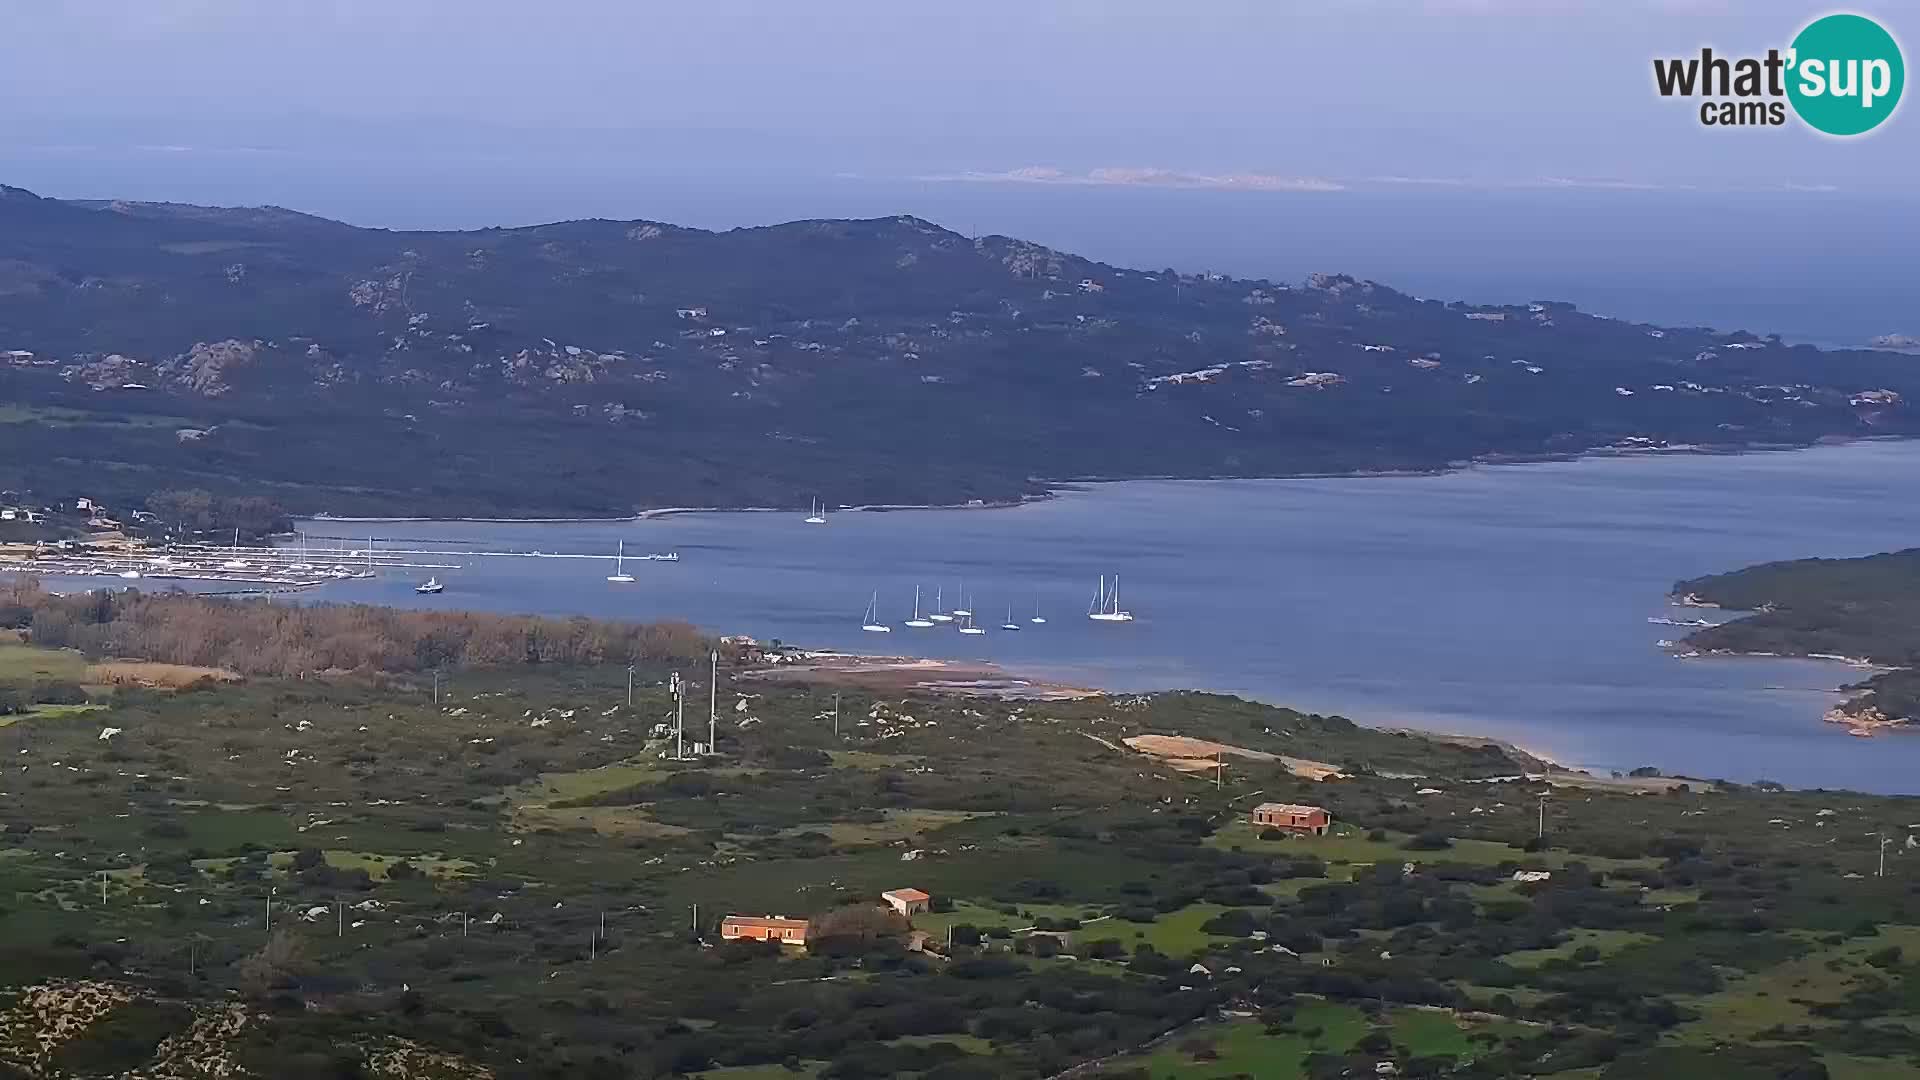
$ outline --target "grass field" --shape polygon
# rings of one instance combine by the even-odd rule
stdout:
[[[1263,840],[1252,825],[1243,819],[1219,829],[1206,842],[1220,849],[1313,855],[1330,864],[1368,865],[1382,863],[1443,861],[1487,865],[1511,862],[1557,867],[1575,860],[1600,870],[1656,865],[1652,859],[1613,859],[1555,851],[1526,853],[1508,844],[1472,839],[1454,839],[1448,848],[1435,851],[1409,851],[1402,846],[1409,838],[1407,834],[1388,832],[1384,841],[1368,840],[1368,831],[1349,824],[1336,824],[1326,836]]]
[[[1840,945],[1822,947],[1790,961],[1750,974],[1728,973],[1733,982],[1719,993],[1686,1000],[1686,1004],[1701,1014],[1699,1019],[1676,1030],[1675,1038],[1689,1042],[1712,1042],[1747,1037],[1776,1025],[1796,1026],[1816,1022],[1807,1004],[1839,1002],[1863,972],[1872,971],[1864,963],[1865,956],[1889,946],[1899,945],[1908,956],[1920,955],[1920,926],[1884,926],[1872,937],[1852,938]]]
[[[1312,1052],[1346,1052],[1371,1026],[1356,1007],[1302,998],[1288,1033],[1269,1036],[1260,1022],[1248,1020],[1191,1029],[1142,1058],[1126,1059],[1119,1067],[1144,1067],[1153,1080],[1208,1080],[1251,1075],[1264,1080],[1294,1080],[1305,1075],[1303,1061]],[[1416,1056],[1466,1056],[1476,1051],[1471,1036],[1480,1033],[1503,1036],[1530,1030],[1523,1025],[1500,1023],[1467,1023],[1442,1010],[1394,1009],[1388,1017],[1393,1042]]]
[[[1503,956],[1502,960],[1511,966],[1519,968],[1535,968],[1551,960],[1570,959],[1576,950],[1590,946],[1598,950],[1603,958],[1635,944],[1642,944],[1659,940],[1653,936],[1629,931],[1581,928],[1571,931],[1568,941],[1551,948],[1516,951]]]
[[[14,643],[0,643],[0,679],[84,681],[89,663],[80,653],[67,650],[55,650]]]
[[[807,832],[825,833],[834,844],[847,846],[891,843],[897,840],[904,840],[945,826],[967,821],[984,815],[963,811],[930,809],[884,810],[882,820],[874,822],[821,822],[798,824],[782,831],[789,836]]]
[[[1269,1036],[1259,1022],[1247,1021],[1194,1029],[1192,1033],[1176,1037],[1143,1059],[1126,1060],[1121,1066],[1145,1067],[1152,1080],[1214,1080],[1249,1075],[1268,1080],[1294,1080],[1304,1076],[1303,1062],[1308,1053],[1346,1050],[1367,1031],[1367,1023],[1357,1008],[1325,1002],[1303,1002],[1294,1015],[1293,1033]],[[1195,1053],[1204,1046],[1208,1057]]]

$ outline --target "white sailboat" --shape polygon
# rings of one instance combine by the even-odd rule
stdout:
[[[1006,620],[1002,625],[1000,629],[1010,631],[1019,631],[1023,629],[1012,617],[1010,607],[1006,616]]]
[[[971,603],[966,594],[964,588],[964,581],[962,579],[960,589],[957,590],[967,607],[957,607],[952,610],[953,615],[961,617],[971,617],[974,613],[971,609]]]
[[[438,582],[436,577],[430,577],[426,582],[416,587],[415,592],[422,594],[437,594],[444,591],[444,585]]]
[[[930,620],[937,623],[953,622],[954,616],[943,611],[943,594],[937,586],[936,593],[936,599],[934,611],[927,616]]]
[[[1087,617],[1095,621],[1116,622],[1132,621],[1134,617],[1132,613],[1119,608],[1118,593],[1118,576],[1115,575],[1111,592],[1107,589],[1105,576],[1101,576],[1098,593]]]
[[[1036,599],[1035,606],[1035,612],[1029,621],[1037,625],[1046,623],[1046,618],[1040,614],[1039,602]]]
[[[973,621],[971,610],[966,610],[960,618],[959,632],[968,635],[983,635],[987,633],[986,629],[975,625]],[[969,600],[969,609],[971,605]]]
[[[916,585],[913,614],[909,620],[905,621],[904,625],[911,628],[927,628],[933,626],[933,622],[922,615],[920,609],[920,587]]]
[[[300,561],[288,565],[286,569],[292,571],[311,571],[315,567],[308,561],[307,536],[303,530],[300,534]]]
[[[805,523],[818,525],[826,523],[825,510],[824,504],[816,498],[810,502],[810,515],[804,519]]]
[[[632,583],[636,578],[624,571],[624,540],[618,542],[616,557],[616,573],[608,576],[606,580],[613,583]]]
[[[877,608],[877,589],[872,596],[863,618],[862,630],[870,632],[891,632],[891,627],[878,621]]]

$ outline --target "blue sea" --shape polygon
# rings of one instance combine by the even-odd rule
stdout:
[[[802,523],[803,513],[696,513],[628,523],[302,523],[310,542],[444,549],[598,553],[607,559],[423,556],[456,567],[325,586],[316,598],[613,617],[686,619],[711,630],[824,648],[997,662],[1017,672],[1121,691],[1201,687],[1370,723],[1497,736],[1572,765],[1613,772],[1648,765],[1699,776],[1920,794],[1920,733],[1860,739],[1820,720],[1841,686],[1868,674],[1833,663],[1774,659],[1676,659],[1656,643],[1686,632],[1648,619],[1699,616],[1666,603],[1673,581],[1777,558],[1862,555],[1920,544],[1920,442],[1866,442],[1802,451],[1723,456],[1661,455],[1490,467],[1437,476],[1100,484],[1016,508],[834,513],[825,527]],[[904,628],[918,585],[925,608],[967,597],[988,635]],[[1102,576],[1117,577],[1132,623],[1096,623],[1084,617]],[[628,562],[635,584],[607,584],[617,540],[631,553],[678,551],[679,562]],[[862,613],[875,593],[890,634],[862,632]],[[423,598],[412,587],[433,571],[447,592]]]

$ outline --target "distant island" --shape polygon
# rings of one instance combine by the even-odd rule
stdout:
[[[1704,651],[1801,656],[1863,663],[1892,669],[1848,688],[1855,695],[1828,714],[1828,720],[1861,730],[1910,725],[1920,713],[1920,619],[1920,548],[1851,559],[1811,559],[1766,563],[1729,573],[1677,582],[1673,594],[1686,601],[1753,613],[1691,634],[1685,642]]]
[[[1895,350],[1823,351],[1749,333],[1638,324],[1584,314],[1567,303],[1481,304],[1425,299],[1337,273],[1292,283],[1112,266],[1008,236],[969,237],[915,217],[806,221],[714,233],[660,222],[594,220],[456,233],[365,229],[283,209],[64,201],[0,187],[0,488],[137,506],[157,490],[265,498],[297,514],[548,517],[625,515],[660,506],[737,507],[1010,501],[1084,478],[1263,476],[1443,469],[1476,460],[1538,459],[1597,451],[1804,446],[1824,439],[1915,435],[1920,366]]]

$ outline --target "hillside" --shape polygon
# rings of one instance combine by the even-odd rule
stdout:
[[[405,613],[182,597],[56,598],[18,586],[12,600],[32,633],[0,642],[0,692],[32,690],[24,709],[0,717],[0,752],[14,797],[0,801],[0,1077],[471,1080],[774,1080],[1038,1080],[1070,1074],[1112,1080],[1402,1076],[1437,1080],[1862,1079],[1912,1075],[1920,1057],[1920,937],[1909,874],[1911,798],[1672,780],[1661,790],[1562,774],[1528,777],[1508,754],[1200,692],[1011,702],[771,682],[723,660],[711,751],[681,755],[663,720],[678,713],[667,682],[681,652],[617,624],[577,622],[578,636],[514,657],[477,647],[540,627],[467,612]],[[265,636],[382,644],[345,672],[206,678],[177,664],[180,646]],[[1332,814],[1327,834],[1293,834],[1252,819],[1263,802],[1306,803]],[[805,919],[804,944],[728,940],[729,916]],[[1211,769],[1141,750],[1202,741],[1226,751]],[[919,889],[927,906],[898,916],[882,894]],[[704,669],[696,666],[688,722],[701,732]],[[1333,775],[1297,768],[1298,755],[1339,766]]]
[[[1724,574],[1678,582],[1674,594],[1752,614],[1688,636],[1687,643],[1705,650],[1864,659],[1893,669],[1850,688],[1859,693],[1829,716],[1836,721],[1854,723],[1862,720],[1911,724],[1920,715],[1920,643],[1920,548],[1849,559],[1805,559],[1762,564]]]
[[[646,221],[582,221],[468,232],[399,232],[359,228],[286,210],[66,202],[0,187],[0,444],[0,486],[130,499],[167,486],[268,494],[298,512],[610,514],[646,506],[914,502],[1014,498],[1073,477],[1257,475],[1440,467],[1477,457],[1566,454],[1604,447],[1794,445],[1825,438],[1915,433],[1920,364],[1895,352],[1825,352],[1750,335],[1626,324],[1550,303],[1501,308],[1422,300],[1375,283],[1323,274],[1295,284],[1113,267],[1003,236],[969,238],[914,217],[819,221],[711,232]]]

